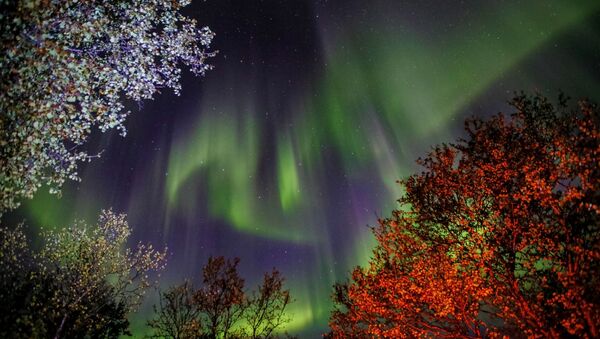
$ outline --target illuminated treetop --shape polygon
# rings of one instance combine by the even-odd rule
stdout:
[[[351,334],[382,337],[473,337],[494,336],[555,338],[569,336],[598,337],[600,317],[599,275],[600,267],[600,225],[599,221],[600,161],[600,123],[597,106],[582,100],[578,110],[570,109],[562,99],[557,107],[542,97],[519,96],[511,102],[517,111],[510,116],[498,115],[487,121],[472,119],[466,123],[468,138],[455,144],[438,146],[420,162],[426,170],[405,180],[406,195],[400,199],[401,207],[374,229],[378,243],[368,267],[354,269],[350,283],[336,286],[335,300],[337,307],[331,318],[332,334],[341,337]]]
[[[180,91],[181,64],[186,65],[195,75],[202,75],[212,67],[205,62],[213,53],[206,51],[214,35],[208,27],[198,28],[195,20],[182,15],[179,10],[190,1],[143,0],[127,1],[12,1],[0,0],[0,44],[2,48],[0,59],[0,168],[0,213],[18,206],[21,197],[30,197],[44,184],[49,184],[51,193],[58,193],[66,179],[78,180],[77,162],[93,158],[82,147],[95,125],[102,131],[115,128],[124,136],[126,132],[124,121],[129,112],[125,111],[123,101],[129,99],[139,101],[150,98],[162,88],[170,88],[178,95]]]

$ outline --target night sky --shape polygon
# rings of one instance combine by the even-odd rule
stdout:
[[[556,99],[560,89],[575,98],[587,97],[600,102],[600,1],[481,1],[408,4],[404,1],[294,1],[215,0],[194,2],[184,11],[217,33],[212,47],[220,52],[210,62],[216,67],[203,78],[184,75],[182,95],[178,97],[167,91],[140,105],[132,102],[126,139],[113,132],[95,133],[86,147],[102,152],[102,158],[81,166],[81,183],[67,183],[61,200],[42,191],[9,216],[7,220],[25,220],[33,228],[63,226],[76,218],[94,222],[101,209],[110,207],[126,214],[134,230],[133,241],[149,241],[160,247],[167,244],[171,254],[160,284],[163,289],[188,277],[200,281],[200,270],[210,255],[240,256],[240,270],[248,287],[255,288],[264,273],[274,266],[281,270],[295,300],[290,309],[293,319],[286,330],[310,338],[327,331],[332,283],[345,280],[352,267],[366,262],[374,242],[368,225],[375,225],[378,216],[387,216],[402,192],[396,181],[419,169],[413,162],[433,145],[460,137],[465,116],[488,116],[502,110],[510,112],[506,104],[516,90],[537,91]],[[132,318],[134,332],[143,325],[156,299],[152,293],[142,312]]]

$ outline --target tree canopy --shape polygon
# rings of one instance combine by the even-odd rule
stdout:
[[[0,329],[0,337],[44,338],[105,337],[113,338],[128,332],[127,314],[137,309],[146,291],[153,283],[151,273],[161,271],[165,265],[166,251],[157,251],[150,245],[139,244],[132,249],[126,247],[130,229],[124,215],[117,215],[110,211],[103,211],[96,226],[79,223],[57,231],[49,231],[42,234],[43,243],[39,251],[30,250],[22,225],[13,229],[0,227]]]
[[[274,338],[276,330],[281,330],[291,319],[284,311],[292,301],[289,290],[284,289],[284,278],[278,270],[274,269],[269,273],[265,273],[263,281],[255,291],[249,292],[244,291],[244,281],[239,275],[237,269],[239,258],[229,259],[218,257],[210,257],[203,269],[203,284],[195,289],[190,281],[186,281],[180,285],[174,286],[161,294],[160,303],[155,309],[156,317],[147,323],[153,329],[155,337],[164,338]]]
[[[407,192],[399,201],[400,206],[390,217],[380,220],[374,231],[378,243],[367,266],[354,269],[349,283],[336,285],[333,297],[336,307],[329,320],[333,337],[450,337],[457,338],[495,336],[554,338],[572,336],[592,338],[600,336],[600,255],[599,194],[600,166],[599,111],[596,105],[584,100],[575,109],[561,96],[556,106],[540,95],[533,96],[519,95],[510,102],[516,111],[508,116],[500,113],[488,120],[473,118],[466,122],[466,138],[455,143],[438,146],[419,162],[426,170],[401,181]]]
[[[186,65],[195,75],[202,75],[212,67],[205,60],[214,54],[207,50],[214,35],[208,27],[198,28],[196,21],[183,15],[179,10],[190,2],[185,0],[85,1],[70,0],[60,1],[27,0],[23,1],[0,0],[0,120],[0,214],[17,207],[22,197],[30,198],[44,184],[48,184],[51,193],[58,193],[66,179],[78,180],[77,164],[95,157],[83,147],[94,126],[103,131],[115,128],[124,136],[126,132],[124,122],[129,112],[124,110],[124,100],[139,101],[150,98],[162,88],[172,88],[177,95],[180,91],[181,65]]]

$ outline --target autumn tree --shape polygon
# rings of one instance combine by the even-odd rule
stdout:
[[[499,114],[486,121],[474,117],[466,122],[466,138],[452,144],[435,147],[427,157],[418,161],[426,170],[402,181],[407,193],[399,200],[400,206],[389,218],[381,219],[374,231],[378,244],[374,250],[368,266],[355,268],[348,283],[336,285],[333,297],[336,307],[329,319],[333,337],[451,337],[456,338],[494,336],[553,338],[572,336],[591,338],[600,336],[600,265],[599,184],[600,174],[599,111],[597,106],[585,100],[573,109],[562,96],[556,106],[543,97],[519,95],[510,102],[516,111],[509,116]]]
[[[145,292],[153,282],[150,273],[164,269],[165,253],[153,249],[151,245],[138,244],[133,250],[126,246],[130,231],[124,215],[117,215],[110,211],[103,211],[96,226],[91,226],[81,223],[60,230],[44,232],[42,247],[39,251],[30,250],[21,225],[14,229],[0,228],[1,251],[0,256],[0,295],[3,301],[0,305],[0,337],[50,337],[54,338],[75,337],[117,337],[128,332],[127,314],[137,309]]]
[[[239,258],[229,259],[220,256],[209,258],[207,265],[203,269],[203,284],[196,290],[188,280],[180,285],[172,287],[161,295],[159,307],[155,307],[156,317],[147,323],[154,331],[153,336],[163,338],[240,338],[244,337],[259,338],[273,338],[275,331],[281,329],[291,318],[285,314],[286,308],[292,301],[289,291],[283,289],[284,279],[280,272],[275,269],[269,273],[265,273],[263,282],[256,291],[248,292],[244,290],[244,281],[237,272]]]
[[[190,2],[185,0],[83,1],[71,0],[55,1],[26,0],[22,1],[0,0],[0,151],[0,214],[17,206],[23,197],[29,198],[44,184],[48,184],[51,193],[58,193],[66,179],[78,180],[77,163],[89,160],[95,156],[84,149],[84,144],[94,127],[104,132],[116,128],[123,137],[126,133],[124,122],[129,112],[123,109],[125,100],[139,102],[150,98],[162,88],[172,88],[177,95],[180,91],[181,66],[186,65],[195,75],[202,75],[212,67],[205,60],[214,54],[207,50],[214,35],[207,27],[198,28],[195,20],[181,14],[181,9]]]
[[[203,269],[203,286],[194,293],[194,299],[197,304],[202,316],[206,318],[206,326],[211,337],[216,338],[220,333],[226,339],[234,323],[238,321],[243,313],[246,305],[244,290],[244,280],[239,275],[237,269],[240,260],[239,258],[229,259],[220,256],[218,257],[210,257],[207,264]]]

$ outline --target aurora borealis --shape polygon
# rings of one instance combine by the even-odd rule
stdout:
[[[282,270],[295,301],[290,308],[293,320],[287,327],[288,332],[309,338],[326,331],[332,283],[345,280],[351,267],[365,262],[374,241],[367,226],[388,213],[402,192],[395,181],[418,169],[413,161],[435,144],[459,137],[463,119],[470,115],[490,115],[508,107],[505,103],[515,90],[539,91],[553,97],[561,90],[572,96],[600,99],[600,3],[595,1],[549,1],[542,3],[491,2],[410,4],[399,1],[239,1],[194,2],[186,11],[217,33],[213,46],[220,52],[212,61],[216,68],[201,79],[185,75],[181,97],[166,92],[139,107],[132,102],[126,139],[115,133],[96,133],[88,146],[90,150],[104,150],[101,158],[82,167],[82,182],[68,184],[60,200],[41,191],[7,218],[26,221],[36,227],[59,227],[78,217],[92,221],[103,207],[127,213],[136,239],[168,246],[171,254],[160,284],[164,288],[187,277],[198,279],[200,270],[210,255],[240,256],[240,268],[248,287],[254,287],[263,274],[274,266]],[[132,321],[135,331],[145,320],[143,312]],[[144,310],[151,312],[152,297]]]

